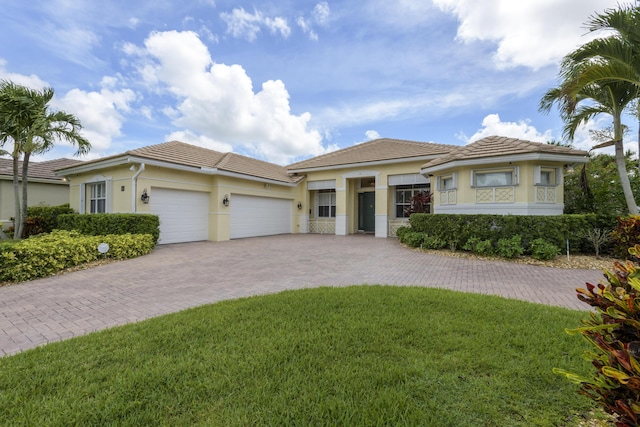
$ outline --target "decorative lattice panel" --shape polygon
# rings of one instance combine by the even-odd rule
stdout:
[[[536,203],[556,203],[556,187],[536,187]]]
[[[476,203],[493,203],[494,201],[493,188],[485,188],[481,189],[476,189]]]
[[[501,187],[495,189],[495,203],[514,203],[514,187]]]
[[[443,191],[439,193],[440,201],[439,205],[447,205],[456,204],[456,191],[454,190],[450,190],[448,191]]]
[[[310,220],[309,225],[309,232],[319,234],[335,234],[335,220]]]
[[[397,231],[399,227],[404,226],[408,226],[409,222],[406,220],[390,220],[389,222],[388,231],[388,235],[391,237],[397,237]]]

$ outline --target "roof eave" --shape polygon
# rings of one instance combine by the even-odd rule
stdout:
[[[97,162],[86,165],[82,165],[58,170],[54,172],[57,176],[65,176],[73,174],[89,172],[93,170],[97,170],[109,167],[135,163],[143,163],[148,166],[156,166],[176,170],[209,175],[218,175],[227,176],[265,183],[282,185],[294,187],[298,185],[295,183],[260,177],[222,170],[223,169],[191,166],[158,160],[150,159],[144,157],[127,155],[106,160],[103,162]]]
[[[340,164],[315,167],[288,169],[288,173],[304,173],[318,171],[332,170],[359,167],[365,167],[401,163],[405,163],[417,161],[427,161],[436,159],[448,153],[441,153],[432,155],[411,157],[406,157],[395,159],[390,159],[374,161],[354,163]]]
[[[500,163],[531,161],[549,161],[563,163],[586,163],[589,156],[580,154],[566,154],[544,153],[526,153],[513,155],[486,157],[470,159],[455,160],[431,167],[421,167],[421,174],[427,174],[460,167],[469,166],[476,166]]]
[[[28,177],[28,183],[41,183],[59,185],[68,185],[68,183],[63,181],[61,178],[42,178]],[[13,180],[13,175],[0,175],[0,180]],[[21,182],[23,178],[19,177],[19,181]]]

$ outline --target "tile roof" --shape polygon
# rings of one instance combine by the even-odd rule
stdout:
[[[53,171],[61,168],[75,166],[83,162],[82,161],[73,159],[60,158],[52,160],[40,162],[29,161],[28,174],[28,178],[41,179],[46,179],[58,181],[62,181],[62,177],[56,176]],[[0,176],[13,176],[13,160],[6,158],[0,158]],[[19,163],[19,170],[22,174],[22,160]]]
[[[451,152],[452,146],[450,145],[382,138],[353,146],[286,166],[289,171],[296,170],[318,168],[379,161],[429,156],[439,156]]]
[[[520,139],[497,136],[489,136],[467,145],[458,147],[452,146],[449,154],[444,156],[430,161],[421,167],[426,169],[452,162],[460,160],[487,158],[492,158],[511,155],[515,155],[531,153],[545,153],[562,155],[583,156],[588,156],[588,152],[560,146],[543,143],[534,142]]]
[[[214,169],[288,183],[295,183],[304,178],[300,176],[290,176],[285,168],[281,166],[233,153],[224,153],[177,141],[171,141],[163,143],[130,150],[120,154],[88,161],[83,164],[90,164],[99,163],[106,160],[127,156],[132,156],[179,165],[207,169]]]

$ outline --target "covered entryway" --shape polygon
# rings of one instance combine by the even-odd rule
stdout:
[[[230,204],[230,239],[292,233],[293,213],[293,204],[292,200],[234,194],[232,194]]]
[[[209,193],[153,187],[150,195],[151,213],[158,215],[160,222],[160,235],[158,243],[162,244],[186,242],[208,240]]]

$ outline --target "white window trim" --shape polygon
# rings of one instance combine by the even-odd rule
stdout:
[[[105,182],[106,201],[105,202],[105,213],[111,213],[112,211],[113,196],[112,191],[113,186],[112,181],[113,181],[112,177],[107,177],[100,175],[98,175],[80,184],[80,200],[79,213],[82,214],[87,213],[86,198],[87,186],[93,184],[101,182]]]
[[[438,175],[437,180],[436,187],[438,191],[447,191],[456,190],[457,188],[457,174],[456,172],[448,174],[439,176]],[[443,189],[442,185],[442,181],[450,178],[453,180],[453,184],[452,188]]]
[[[397,217],[397,208],[398,204],[397,197],[397,191],[410,190],[415,191],[431,191],[431,188],[424,187],[420,187],[408,189],[401,189],[395,188],[400,186],[411,185],[413,186],[418,185],[426,185],[423,183],[419,184],[403,184],[394,186],[393,197],[393,220],[408,220],[408,217]],[[433,205],[433,199],[430,205]]]
[[[496,168],[488,169],[475,169],[471,170],[470,175],[470,188],[483,188],[506,187],[515,186],[519,185],[519,166],[515,166],[513,167]],[[511,184],[495,186],[476,186],[476,174],[494,173],[498,173],[500,172],[512,172],[512,182]]]
[[[331,207],[335,207],[337,200],[335,191],[327,193],[320,193],[320,191],[316,191],[314,197],[314,202],[315,219],[335,219],[337,215],[335,216],[320,216],[319,214],[320,202],[319,204],[320,194],[332,194],[331,200],[331,204],[329,206],[329,214],[331,214]],[[324,203],[323,206],[327,206]],[[337,207],[336,210],[337,212]]]
[[[562,168],[557,167],[543,166],[538,165],[534,167],[534,186],[540,186],[555,187],[559,186],[563,177],[562,172]],[[552,171],[555,179],[555,183],[550,185],[546,184],[542,184],[541,180],[541,176],[543,171]]]

